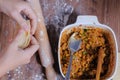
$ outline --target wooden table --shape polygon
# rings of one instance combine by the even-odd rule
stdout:
[[[120,22],[119,24],[120,18],[120,0],[40,0],[42,7],[45,19],[45,21],[47,28],[50,41],[54,57],[55,63],[54,68],[55,66],[56,72],[60,73],[59,72],[59,70],[57,56],[57,50],[59,35],[64,26],[75,22],[77,16],[80,15],[96,15],[101,23],[105,24],[111,27],[114,31],[116,35],[119,47],[119,52],[120,50],[120,42],[119,44],[120,38]],[[30,64],[21,66],[16,69],[12,71],[7,73],[6,75],[1,78],[1,80],[43,80],[45,76],[44,73],[43,69],[39,62],[41,61],[36,61],[36,56],[39,56],[37,55],[32,57]],[[15,27],[15,21],[2,14],[0,16],[0,52],[4,51],[12,40],[16,35],[18,31],[18,28]],[[114,80],[115,80],[119,79],[119,75],[118,77],[120,71],[118,70],[117,74]],[[120,63],[120,60],[119,61]],[[119,65],[120,67],[120,64]]]

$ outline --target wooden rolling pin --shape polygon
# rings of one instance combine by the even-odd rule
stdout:
[[[42,14],[42,11],[41,6],[39,0],[27,0],[31,5],[35,12],[36,12],[38,20],[37,29],[35,35],[35,36],[38,41],[40,45],[39,51],[39,55],[41,60],[42,65],[44,66],[46,70],[46,74],[47,80],[56,80],[57,78],[56,72],[54,71],[53,64],[54,63],[53,59],[50,45],[47,32],[46,27],[44,22],[44,18]]]
[[[96,80],[100,80],[100,76],[102,68],[103,61],[105,56],[105,52],[103,48],[102,47],[99,49],[98,58],[97,70],[96,75]]]

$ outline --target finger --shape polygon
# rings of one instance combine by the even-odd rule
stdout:
[[[24,50],[25,53],[28,53],[25,55],[29,55],[30,57],[34,55],[37,50],[39,49],[39,45],[33,45]]]
[[[30,30],[30,26],[28,25],[27,24],[26,20],[24,19],[20,13],[16,11],[17,12],[15,12],[11,14],[12,18],[16,20],[19,25],[25,30],[27,31]]]
[[[32,45],[24,50],[25,53],[28,53],[25,55],[29,55],[32,56],[39,48],[38,42],[37,42],[35,38],[32,37],[31,39],[31,43]]]
[[[30,19],[31,25],[32,26],[31,29],[31,33],[34,34],[36,30],[37,24],[37,18],[35,13],[31,7],[29,6],[25,7],[26,9],[23,10],[23,13]]]
[[[31,36],[31,44],[34,45],[39,45],[38,41],[36,40],[34,36]]]

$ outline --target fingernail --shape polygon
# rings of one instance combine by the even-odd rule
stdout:
[[[33,31],[29,32],[33,35],[34,35],[34,32]]]
[[[32,35],[34,35],[34,31],[32,31]]]
[[[20,33],[23,33],[25,31],[22,29],[21,28]]]
[[[8,41],[8,42],[12,42],[13,39],[11,37]]]
[[[27,26],[23,28],[25,29],[23,30],[28,31],[29,29],[29,27]]]

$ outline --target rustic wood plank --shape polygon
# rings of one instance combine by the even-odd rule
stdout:
[[[119,52],[120,50],[120,42],[119,44],[120,38],[120,22],[119,24],[120,18],[120,0],[40,0],[42,6],[43,12],[45,19],[45,23],[46,23],[49,36],[52,48],[54,58],[55,62],[55,67],[57,72],[59,72],[59,70],[57,58],[57,51],[59,35],[64,26],[75,22],[77,16],[80,15],[96,15],[101,23],[105,24],[109,26],[114,30],[117,37],[117,39],[119,47]],[[3,17],[3,14],[0,14],[0,50],[1,51],[3,50],[4,52],[5,47],[8,46],[8,45],[13,38],[14,38],[18,31],[19,30],[15,28],[15,24],[17,24],[11,19],[7,19],[9,18],[4,15]],[[28,65],[22,67],[22,69],[23,75],[16,74],[20,76],[20,77],[21,78],[17,79],[13,73],[16,73],[15,70],[14,70],[3,77],[2,76],[1,80],[8,80],[14,78],[18,80],[22,79],[22,80],[27,79],[35,73],[37,72],[37,74],[41,75],[41,74],[43,75],[41,70],[41,66],[36,62],[35,57],[33,57],[32,62]],[[69,11],[67,12],[63,11],[66,9],[67,9],[65,5],[67,5],[67,7],[71,5],[74,8],[74,12],[73,10],[72,15]],[[32,66],[33,69],[26,71],[28,66],[31,66],[29,65],[34,65],[35,67]],[[12,74],[12,77],[9,78],[8,76],[11,76],[8,74]],[[31,80],[33,79],[28,79]],[[39,72],[41,73],[38,73]]]
[[[120,7],[119,3],[120,5],[120,0],[105,0],[105,5],[106,3],[105,7],[104,16],[105,14],[104,19],[104,24],[109,25],[114,31],[116,35],[118,43],[119,49],[120,52],[120,42],[119,44],[120,38],[120,21],[119,23],[120,19]]]

